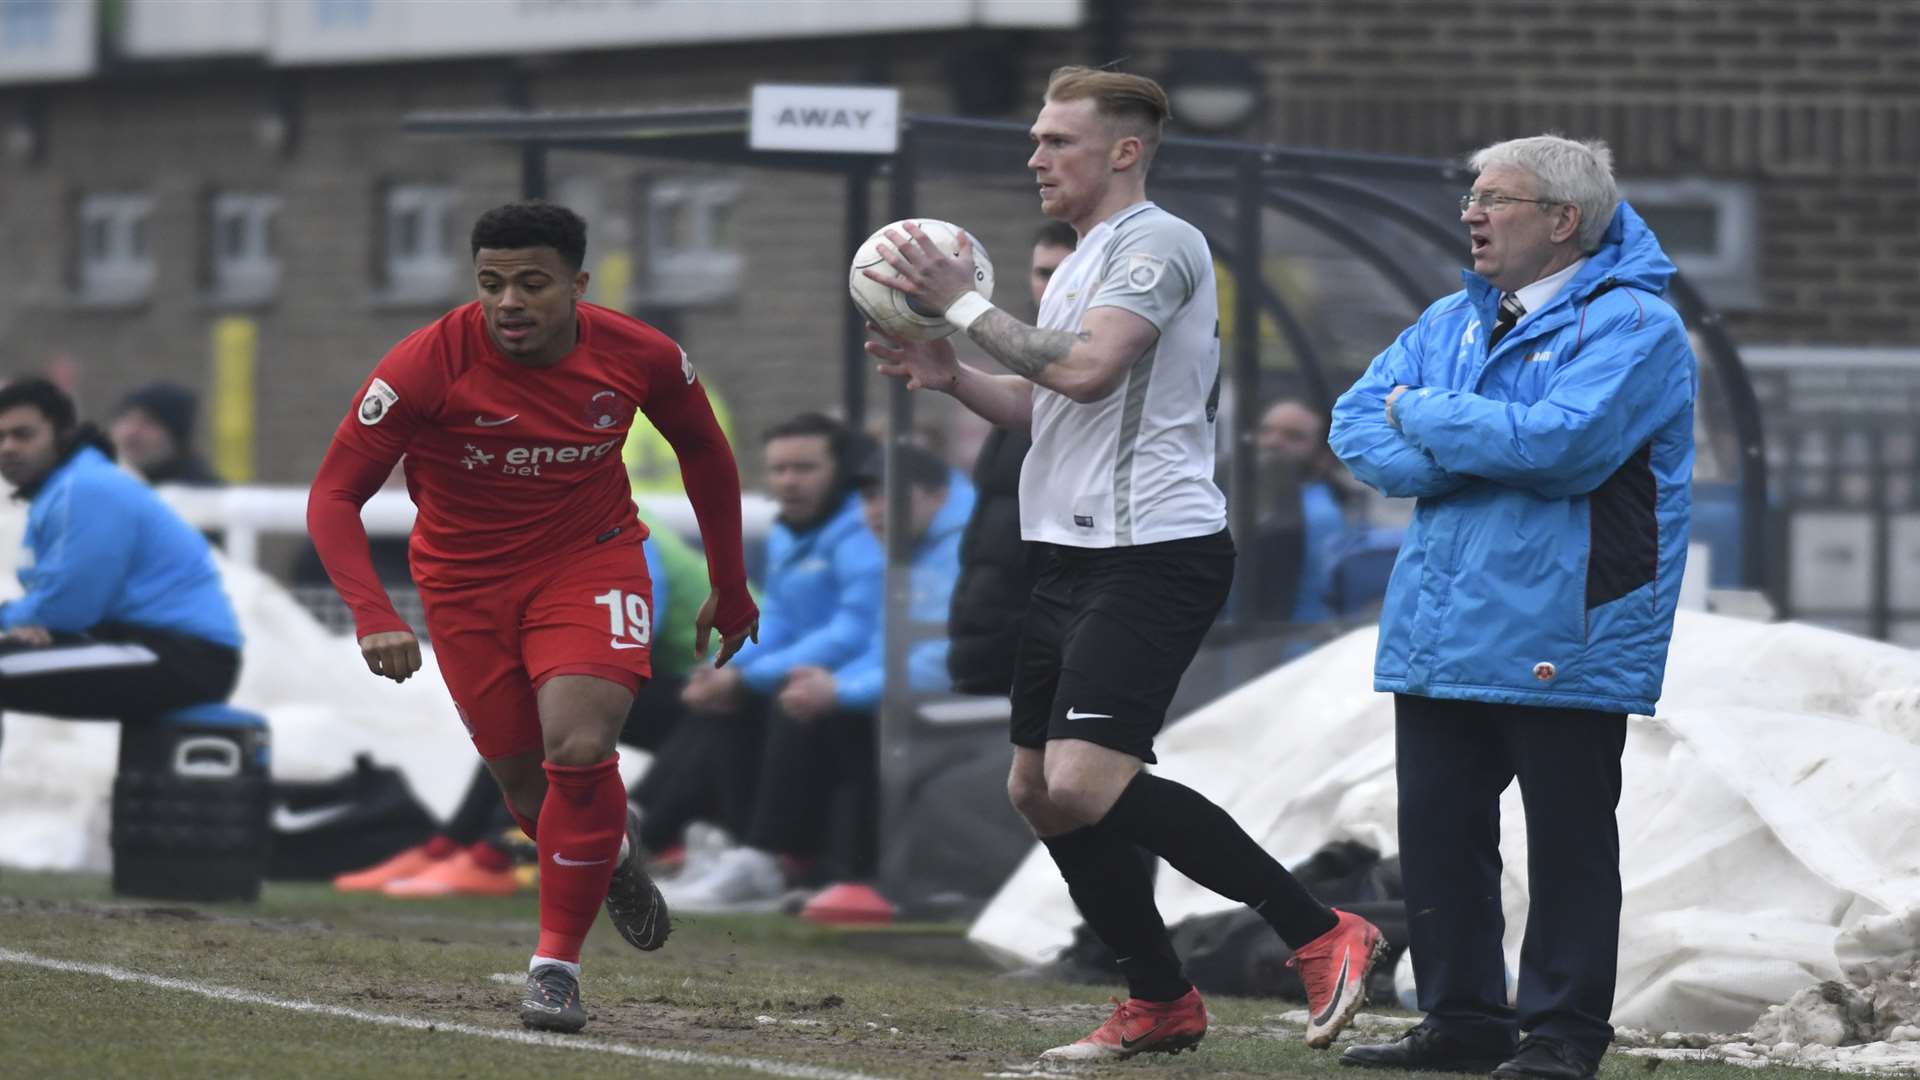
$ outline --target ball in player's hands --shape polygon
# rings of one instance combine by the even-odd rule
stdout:
[[[910,237],[904,226],[914,224],[943,252],[958,257],[962,230],[957,226],[937,219],[915,218],[890,223],[871,235],[854,254],[849,273],[849,290],[857,309],[886,334],[905,340],[928,341],[944,338],[956,330],[938,310],[932,310],[906,294],[867,277],[863,271],[871,268],[888,275],[894,271],[881,255],[881,245],[894,245],[887,232]],[[994,282],[993,266],[983,246],[975,238],[972,248],[974,263],[974,291],[991,300]]]

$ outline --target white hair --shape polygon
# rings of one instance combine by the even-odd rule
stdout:
[[[1574,205],[1581,211],[1577,239],[1581,252],[1595,252],[1612,219],[1619,200],[1613,172],[1611,151],[1602,140],[1577,141],[1553,133],[1499,142],[1476,151],[1468,161],[1476,173],[1495,167],[1510,167],[1530,173],[1540,181],[1542,199]]]

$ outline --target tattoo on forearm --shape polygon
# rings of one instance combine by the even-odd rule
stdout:
[[[1014,373],[1034,381],[1048,365],[1065,360],[1075,343],[1091,339],[1087,332],[1072,333],[1065,331],[1030,327],[1003,311],[996,309],[987,312],[971,324],[967,335]]]

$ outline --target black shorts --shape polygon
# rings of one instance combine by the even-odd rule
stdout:
[[[1153,762],[1152,744],[1181,678],[1226,599],[1232,580],[1236,552],[1228,530],[1209,536],[1118,548],[1089,549],[1043,543],[1040,570],[1028,607],[1017,655],[1011,699],[1011,741],[1018,746],[1041,749],[1049,739],[1082,739]]]

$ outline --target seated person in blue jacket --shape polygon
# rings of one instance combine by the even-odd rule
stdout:
[[[680,697],[689,715],[659,752],[648,772],[660,774],[661,785],[642,784],[642,842],[652,851],[697,818],[719,825],[735,839],[746,835],[753,813],[770,708],[796,670],[808,667],[838,669],[868,648],[879,622],[884,590],[884,553],[864,523],[852,468],[871,452],[871,442],[834,419],[807,412],[772,427],[764,437],[764,476],[779,510],[767,536],[759,645],[724,668],[692,667]]]
[[[25,594],[0,606],[0,710],[89,719],[139,719],[188,705],[226,700],[238,676],[241,639],[238,622],[205,540],[139,480],[113,464],[110,446],[94,426],[78,424],[73,399],[45,378],[26,378],[0,387],[0,474],[30,506],[18,573]]]
[[[770,713],[757,797],[743,846],[724,852],[705,872],[675,884],[670,901],[687,911],[741,910],[772,905],[787,891],[786,866],[803,867],[824,858],[840,865],[811,867],[815,880],[871,878],[877,858],[878,778],[876,724],[885,685],[886,628],[877,622],[860,654],[838,665],[808,664],[791,669]],[[959,544],[976,500],[972,486],[931,453],[912,444],[896,447],[895,466],[907,488],[911,556],[908,617],[914,638],[907,652],[907,692],[916,695],[948,693],[946,620],[960,567]],[[877,539],[885,540],[886,499],[877,455],[858,475],[866,526]],[[835,825],[849,825],[854,835],[834,835]],[[836,807],[852,807],[852,815],[834,813]]]

